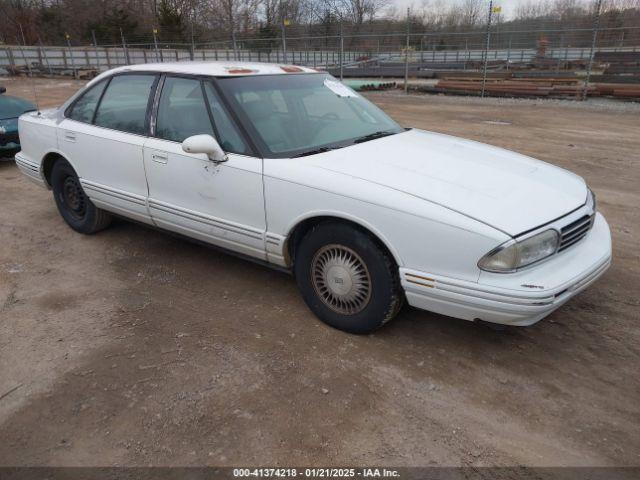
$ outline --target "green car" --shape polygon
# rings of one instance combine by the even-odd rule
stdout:
[[[5,87],[0,86],[0,158],[5,157],[12,157],[20,150],[20,146],[18,134],[18,117],[26,112],[36,110],[35,105],[29,101],[18,97],[15,97],[4,94],[6,90]]]

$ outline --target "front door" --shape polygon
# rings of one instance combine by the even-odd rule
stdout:
[[[262,159],[251,156],[245,143],[233,122],[223,107],[211,84],[194,78],[166,76],[164,80],[157,110],[153,136],[144,144],[144,161],[149,191],[148,205],[153,221],[159,226],[232,250],[265,260],[264,234],[266,229],[265,222],[262,175]],[[181,141],[195,134],[210,134],[215,136],[229,157],[228,162],[216,164],[203,154],[188,154],[181,149]]]

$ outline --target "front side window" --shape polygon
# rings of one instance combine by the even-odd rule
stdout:
[[[102,98],[96,114],[95,124],[99,126],[141,135],[146,134],[146,118],[150,95],[156,78],[154,75],[120,75],[112,78]]]
[[[167,77],[164,82],[158,108],[156,124],[156,137],[180,143],[192,135],[203,134],[215,135],[208,114],[203,94],[200,80],[194,79],[171,77]]]
[[[82,95],[74,104],[68,115],[68,118],[85,123],[92,123],[96,107],[108,80],[104,80],[93,86]]]
[[[387,135],[399,133],[404,130],[382,111],[360,95],[344,86],[328,74],[263,75],[229,78],[220,78],[218,82],[224,94],[238,111],[248,130],[254,133],[261,142],[267,156],[276,157],[300,156],[311,153],[323,148],[337,148]]]

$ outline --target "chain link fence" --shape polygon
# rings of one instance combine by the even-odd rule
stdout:
[[[589,27],[518,29],[501,27],[500,23],[484,30],[462,31],[414,32],[408,22],[406,31],[387,33],[360,33],[353,26],[317,35],[283,28],[280,35],[266,38],[243,36],[228,40],[202,41],[202,34],[197,39],[193,34],[190,42],[163,41],[163,32],[155,30],[147,37],[129,39],[122,33],[119,43],[100,43],[93,34],[93,44],[79,45],[68,37],[63,45],[40,45],[0,44],[0,66],[12,73],[28,71],[44,74],[89,78],[105,70],[122,65],[163,62],[227,60],[303,65],[326,70],[341,78],[404,78],[405,88],[410,79],[429,79],[443,72],[477,74],[485,79],[496,72],[521,71],[539,75],[558,76],[568,72],[584,76],[587,84],[591,74],[606,75],[607,70],[600,65],[595,69],[591,68],[594,59],[607,54],[629,55],[629,61],[621,63],[627,70],[611,73],[628,73],[630,78],[640,76],[640,61],[632,56],[640,51],[640,26],[611,27],[599,28],[597,20]]]

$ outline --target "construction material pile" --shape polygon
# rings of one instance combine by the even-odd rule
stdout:
[[[5,66],[9,75],[22,76],[34,75],[43,76],[70,76],[79,79],[91,79],[99,74],[99,70],[94,67],[72,67],[64,66],[44,65],[33,61],[29,66],[25,65],[11,66]]]
[[[618,51],[599,51],[595,53],[593,65],[594,73],[586,85],[586,62],[581,58],[581,65],[548,56],[549,41],[544,37],[538,40],[536,54],[532,61],[526,63],[507,65],[498,65],[496,69],[491,69],[491,65],[487,65],[486,82],[483,82],[481,68],[476,72],[464,72],[446,71],[434,72],[439,81],[435,85],[415,87],[415,90],[431,93],[442,93],[464,95],[478,95],[483,91],[488,96],[582,99],[586,96],[604,96],[632,100],[640,100],[640,52],[628,50]]]
[[[495,96],[518,97],[542,97],[565,98],[578,98],[584,90],[583,81],[578,78],[553,78],[525,77],[523,78],[488,78],[484,86],[485,95]],[[466,95],[477,95],[482,91],[483,85],[482,78],[478,77],[445,77],[437,82],[435,86],[423,88],[423,91],[428,91],[432,93],[442,93]],[[595,87],[589,87],[589,93],[594,93]]]
[[[595,84],[595,92],[593,93],[601,96],[610,96],[618,98],[625,98],[633,100],[640,100],[640,84],[631,84],[609,83],[599,83]]]
[[[529,77],[521,76],[515,77],[505,76],[501,78],[488,78],[484,86],[485,95],[492,96],[506,97],[582,99],[586,88],[586,96],[607,96],[624,99],[640,100],[640,84],[596,83],[586,87],[583,78],[575,76],[547,76],[543,77],[535,76]],[[415,90],[426,93],[440,93],[464,95],[479,95],[483,88],[482,78],[478,76],[461,76],[445,76],[434,85],[416,86]]]
[[[397,86],[396,82],[383,82],[376,80],[346,80],[344,83],[353,89],[357,91],[372,91],[387,90],[396,88]]]
[[[604,75],[640,75],[640,51],[620,51],[616,52],[596,52],[594,56],[594,61],[605,66]]]

